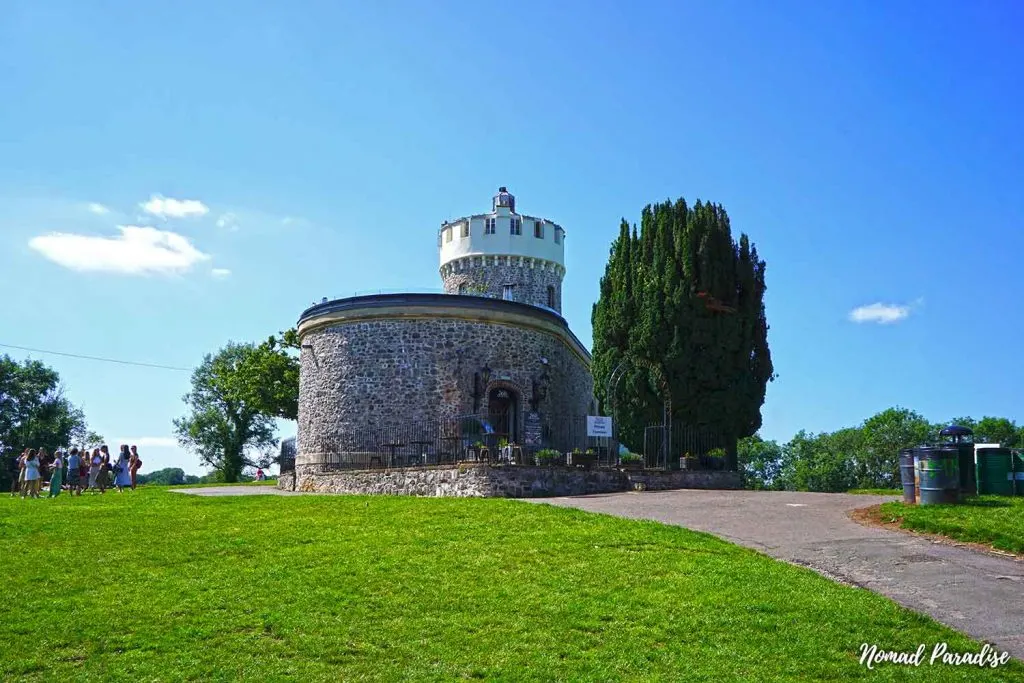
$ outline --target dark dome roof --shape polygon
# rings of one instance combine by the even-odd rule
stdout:
[[[973,435],[973,430],[967,427],[956,425],[951,425],[944,428],[940,431],[940,436],[966,436]]]

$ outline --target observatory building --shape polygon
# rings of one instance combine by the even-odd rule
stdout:
[[[590,355],[561,316],[566,234],[561,226],[548,219],[517,212],[516,198],[503,186],[493,198],[490,211],[444,222],[437,232],[440,272],[445,294],[411,293],[362,296],[327,301],[307,309],[300,317],[301,361],[296,467],[354,464],[382,446],[414,452],[419,464],[440,463],[460,444],[432,426],[476,416],[488,435],[534,451],[548,446],[553,430],[565,417],[594,414]],[[399,436],[386,440],[388,430]]]

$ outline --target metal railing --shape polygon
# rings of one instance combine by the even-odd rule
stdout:
[[[487,462],[512,466],[537,464],[539,452],[543,461],[558,451],[555,462],[588,466],[617,466],[617,446],[612,438],[586,436],[586,415],[542,415],[539,424],[528,425],[521,418],[510,430],[486,415],[466,415],[458,417],[377,427],[355,427],[334,434],[301,439],[296,464],[322,471],[431,466],[473,462]]]
[[[474,414],[428,421],[412,421],[398,425],[353,427],[331,434],[302,439],[296,452],[289,447],[282,448],[282,472],[292,468],[292,462],[319,471],[419,467],[481,462],[511,466],[532,466],[542,462],[588,467],[618,467],[623,465],[618,439],[611,437],[594,437],[587,435],[587,415],[541,415],[539,423],[529,424],[521,417],[511,429],[485,415]],[[644,432],[642,467],[654,469],[679,469],[681,456],[690,455],[695,459],[690,465],[703,470],[725,469],[725,460],[714,449],[727,449],[727,437],[718,432],[673,422],[670,435],[663,424],[648,426]]]
[[[681,421],[673,421],[667,430],[665,424],[653,424],[645,428],[643,440],[643,454],[646,467],[674,469],[678,468],[680,458],[688,455],[695,459],[697,468],[708,470],[725,469],[725,459],[719,454],[713,453],[718,449],[725,450],[728,446],[728,436],[718,431],[691,426]]]

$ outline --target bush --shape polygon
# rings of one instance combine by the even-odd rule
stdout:
[[[564,456],[559,451],[552,449],[543,449],[538,451],[535,458],[538,465],[549,465],[557,462],[563,460]]]

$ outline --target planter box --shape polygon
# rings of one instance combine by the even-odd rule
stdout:
[[[699,465],[699,461],[696,457],[684,458],[680,458],[680,469],[685,470],[697,470]]]
[[[625,470],[636,470],[643,469],[644,461],[628,461],[626,462],[620,462],[619,467]]]
[[[567,453],[567,463],[569,466],[589,468],[595,466],[597,458],[596,454],[575,453]]]

